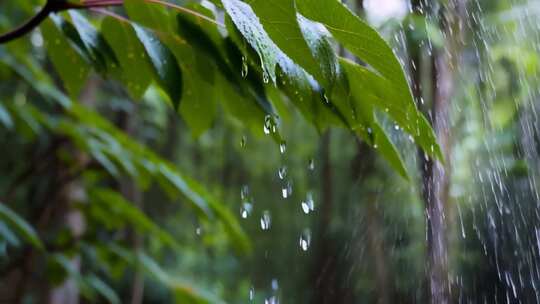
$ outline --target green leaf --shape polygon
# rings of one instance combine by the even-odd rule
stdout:
[[[176,274],[172,275],[161,267],[152,257],[141,251],[134,252],[130,249],[126,249],[113,244],[102,248],[119,257],[132,266],[138,268],[142,269],[147,276],[160,282],[170,289],[179,303],[210,304],[223,304],[224,302],[218,298],[209,291],[193,284],[187,279]]]
[[[44,247],[37,233],[31,225],[21,217],[6,206],[2,203],[0,203],[0,221],[4,223],[31,244],[35,247],[42,250]]]
[[[363,67],[347,60],[341,60],[342,65],[348,77],[354,112],[357,123],[352,128],[369,144],[373,147],[378,149],[379,152],[400,175],[408,179],[408,175],[403,161],[396,148],[384,130],[379,124],[374,114],[375,107],[378,102],[381,102],[373,90],[374,78],[370,76],[377,76],[370,71]]]
[[[0,103],[0,122],[4,127],[9,129],[13,128],[13,121],[8,111],[3,104]]]
[[[147,273],[167,286],[168,286],[175,295],[179,303],[210,304],[221,304],[225,302],[218,299],[208,291],[197,287],[187,281],[187,280],[176,275],[171,275],[166,272],[159,266],[157,262],[147,255],[139,251],[136,256],[137,262],[141,264],[146,272]]]
[[[276,80],[276,73],[277,57],[276,48],[274,44],[259,22],[259,19],[248,4],[238,0],[221,0],[227,13],[231,18],[234,24],[250,45],[255,50],[259,56],[265,82],[267,82],[270,78],[275,84]]]
[[[50,16],[50,18],[44,21],[40,26],[44,39],[48,55],[63,82],[66,89],[71,97],[76,98],[84,85],[90,69],[88,65],[79,54],[71,46],[67,39],[58,27],[60,21],[58,16]]]
[[[325,58],[314,56],[312,50],[318,48],[315,46],[311,48],[304,38],[304,35],[297,21],[297,14],[294,0],[250,0],[249,3],[265,30],[276,45],[292,59],[296,63],[303,67],[309,73],[320,82],[325,74],[321,72],[319,62],[324,62]]]
[[[414,107],[408,109],[402,104],[403,97],[398,90],[390,81],[366,68],[352,62],[348,60],[342,59],[341,63],[347,75],[351,91],[355,96],[356,102],[362,102],[355,105],[360,109],[356,109],[356,113],[368,112],[371,114],[373,108],[377,108],[388,115],[401,127],[408,133],[412,135],[418,145],[423,148],[425,152],[432,156],[436,156],[440,154],[440,149],[438,145],[433,131],[429,123],[421,113]],[[363,110],[362,105],[370,104],[371,108]],[[356,128],[360,126],[352,126]]]
[[[426,129],[426,119],[418,113],[402,68],[393,51],[378,33],[354,14],[340,2],[336,0],[304,0],[296,2],[298,10],[301,14],[308,18],[321,23],[330,31],[333,36],[351,52],[377,71],[386,82],[396,96],[391,101],[396,108],[400,108],[405,114],[400,124],[415,137],[416,141],[429,155],[443,159],[441,151],[433,131],[430,127]],[[352,87],[357,83],[351,83]]]
[[[319,62],[319,68],[322,72],[322,78],[314,76],[324,88],[326,91],[331,92],[335,84],[339,77],[339,64],[337,56],[332,45],[329,40],[330,38],[325,28],[320,24],[309,20],[298,14],[297,17],[303,36],[308,45],[313,55]],[[308,66],[300,64],[303,68],[309,72]],[[288,43],[292,45],[294,43]]]
[[[183,72],[183,83],[182,102],[179,110],[187,124],[190,128],[194,137],[198,137],[211,126],[214,121],[216,116],[217,91],[215,83],[215,67],[209,59],[200,54],[191,46],[184,41],[166,36],[163,39],[174,55]]]
[[[116,293],[114,289],[105,283],[105,282],[95,275],[91,274],[93,275],[89,275],[84,278],[88,284],[90,286],[98,293],[104,297],[108,302],[108,303],[115,304],[120,304],[121,302],[120,298],[119,297]]]
[[[101,33],[97,31],[95,27],[81,14],[75,11],[69,11],[69,15],[73,24],[74,28],[76,32],[71,34],[72,39],[75,41],[79,41],[84,51],[87,55],[98,71],[105,73],[106,72],[113,75],[119,73],[117,70],[117,59],[113,51]]]
[[[181,70],[174,55],[168,47],[160,41],[156,35],[140,26],[136,25],[133,25],[137,36],[143,45],[156,73],[159,83],[167,93],[172,103],[176,109],[178,109],[182,94],[182,77]]]
[[[124,7],[131,20],[147,28],[155,29],[160,34],[167,34],[175,31],[171,22],[171,18],[167,10],[161,6],[149,2],[144,0],[124,0]]]
[[[130,202],[124,199],[122,195],[114,191],[106,189],[94,189],[90,192],[91,204],[90,209],[107,215],[107,217],[100,219],[105,221],[114,220],[116,223],[120,221],[125,222],[134,228],[138,232],[142,234],[147,234],[158,239],[163,243],[174,249],[180,248],[180,246],[170,234],[161,228]]]
[[[92,302],[96,302],[96,296],[100,295],[110,303],[116,304],[117,303],[122,303],[115,291],[102,280],[95,275],[91,274],[84,276],[81,274],[79,269],[75,267],[73,262],[70,258],[63,254],[56,253],[52,255],[48,256],[49,262],[59,266],[63,269],[68,276],[74,279],[80,289],[82,295]]]
[[[139,41],[137,36],[131,24],[127,22],[120,21],[112,17],[106,17],[103,21],[101,27],[101,31],[114,52],[121,68],[121,79],[122,81],[133,98],[138,99],[142,96],[152,81],[152,68],[143,46]]]
[[[373,146],[378,150],[382,157],[386,159],[391,166],[405,179],[409,179],[408,173],[404,163],[396,147],[392,142],[389,137],[384,130],[376,120],[372,125],[373,130],[374,134],[374,142]]]

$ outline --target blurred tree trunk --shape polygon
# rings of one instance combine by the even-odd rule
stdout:
[[[118,128],[131,137],[135,136],[137,132],[137,127],[138,123],[136,119],[136,114],[139,105],[135,102],[133,105],[133,110],[129,112],[126,110],[119,113],[118,122]],[[141,209],[143,208],[143,203],[142,194],[133,180],[126,178],[120,182],[119,189],[124,198],[135,205],[136,208]],[[143,303],[144,289],[144,276],[141,270],[137,268],[134,273],[131,290],[131,304],[139,304]],[[143,238],[134,229],[130,229],[129,236],[132,248],[135,253],[141,250],[143,243]]]
[[[45,214],[42,217],[40,226],[47,226],[50,220],[59,219],[62,224],[71,232],[72,239],[76,242],[82,237],[85,231],[85,222],[84,215],[74,204],[87,202],[87,194],[83,184],[78,178],[75,177],[64,184],[61,184],[60,197],[57,202],[50,201],[56,205],[49,215]],[[68,277],[62,284],[50,290],[48,303],[61,304],[75,304],[79,303],[79,289],[76,279]],[[73,168],[83,168],[89,163],[89,156],[77,150],[69,143],[67,143],[67,149],[73,150],[74,158],[74,163],[69,166],[60,164],[59,170],[62,174],[61,175],[69,176]],[[87,106],[92,106],[95,102],[98,80],[93,79],[89,81],[80,98],[80,102]],[[79,255],[71,257],[70,262],[71,266],[79,272],[81,268],[81,261]]]
[[[443,47],[431,51],[430,69],[422,66],[422,49],[413,41],[409,41],[409,46],[411,65],[412,90],[417,103],[430,120],[436,135],[444,157],[445,163],[427,157],[423,151],[419,151],[419,157],[422,176],[422,193],[426,208],[427,242],[427,280],[430,303],[437,304],[443,304],[451,302],[451,292],[448,268],[448,206],[450,178],[451,138],[450,113],[455,74],[459,61],[463,29],[462,22],[465,10],[465,0],[451,0],[440,8],[432,3],[425,4],[420,0],[413,0],[411,4],[414,13],[420,15],[433,13],[440,24],[445,39]],[[423,72],[431,72],[431,104],[423,104],[422,100],[428,96],[423,87]]]
[[[321,204],[319,216],[318,234],[316,240],[314,248],[315,256],[314,270],[312,280],[313,287],[312,303],[317,304],[334,303],[338,303],[339,297],[335,289],[335,279],[337,267],[335,257],[335,247],[333,239],[330,234],[330,224],[332,216],[333,202],[333,193],[332,174],[331,157],[330,153],[331,147],[331,131],[327,130],[322,139],[321,148],[321,163],[322,167],[321,178]]]

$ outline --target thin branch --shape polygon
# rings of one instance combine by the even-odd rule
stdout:
[[[12,31],[7,33],[0,36],[0,44],[2,44],[18,38],[24,35],[39,25],[42,21],[46,19],[53,10],[55,1],[48,1],[45,5],[37,14],[24,24]]]
[[[64,1],[47,0],[47,1],[43,8],[33,17],[21,26],[11,31],[0,36],[0,45],[21,37],[40,25],[50,14],[71,9],[88,9],[96,11],[100,13],[107,14],[117,18],[122,16],[102,10],[97,10],[97,8],[101,8],[113,6],[120,6],[124,4],[124,0],[88,0],[84,1],[80,4],[76,3],[71,3]],[[189,14],[222,27],[225,27],[225,25],[211,18],[193,10],[175,4],[160,0],[143,0],[146,2],[160,5],[177,10],[178,11]]]
[[[82,4],[70,3],[66,1],[47,0],[46,4],[43,7],[38,13],[25,23],[19,27],[11,31],[0,36],[0,44],[3,44],[21,37],[40,25],[50,14],[71,9],[86,9],[94,7],[117,6],[123,4],[123,0],[92,0],[86,1]]]

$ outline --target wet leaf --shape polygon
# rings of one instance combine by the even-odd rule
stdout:
[[[20,236],[33,246],[39,249],[44,249],[43,243],[41,241],[37,233],[31,225],[25,220],[5,205],[2,203],[0,203],[0,222],[5,223],[8,227],[16,232]]]
[[[143,94],[152,81],[152,72],[149,60],[146,54],[144,47],[139,41],[134,29],[129,22],[123,22],[111,17],[105,17],[101,26],[101,31],[114,52],[121,68],[121,77],[122,81],[133,98],[139,99]]]
[[[73,49],[65,36],[61,31],[57,25],[61,22],[59,16],[50,16],[50,18],[44,21],[40,27],[44,37],[45,45],[47,49],[47,53],[55,68],[63,82],[66,89],[72,98],[76,98],[85,84],[90,68],[87,63],[83,59],[80,54]]]
[[[158,39],[158,37],[152,32],[138,25],[133,25],[138,38],[144,47],[156,74],[158,82],[166,92],[175,108],[178,109],[182,94],[182,73],[174,55],[168,47]]]
[[[338,41],[351,52],[377,71],[386,82],[387,88],[392,88],[392,104],[406,114],[400,119],[403,127],[415,137],[417,143],[430,155],[442,159],[442,154],[433,131],[425,119],[417,110],[403,70],[393,51],[379,34],[342,4],[335,0],[304,0],[296,2],[298,10],[305,17],[323,24]],[[356,85],[352,82],[351,86]]]

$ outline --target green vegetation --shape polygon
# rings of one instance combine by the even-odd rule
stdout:
[[[527,301],[537,300],[538,223],[538,137],[540,126],[536,120],[538,71],[537,5],[532,1],[410,1],[410,8],[374,27],[362,1],[312,0],[218,0],[206,1],[118,0],[33,0],[0,2],[0,87],[0,173],[0,302],[17,303],[228,303],[424,303]]]

